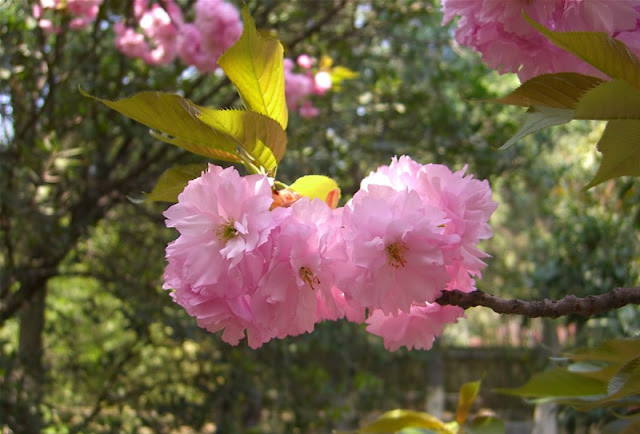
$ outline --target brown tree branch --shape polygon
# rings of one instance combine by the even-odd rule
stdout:
[[[640,287],[624,288],[620,287],[612,290],[605,294],[588,296],[580,298],[570,294],[559,300],[543,300],[527,301],[516,299],[503,299],[478,290],[470,293],[465,293],[457,290],[444,292],[435,302],[441,305],[449,305],[458,306],[464,309],[478,306],[487,307],[500,314],[516,314],[531,318],[542,317],[556,318],[572,314],[588,317],[622,307],[629,304],[640,304]]]

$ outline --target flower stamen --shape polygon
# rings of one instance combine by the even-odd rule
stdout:
[[[222,242],[226,242],[234,238],[238,233],[235,227],[235,220],[232,218],[230,218],[222,224],[216,228],[215,233],[216,237]]]
[[[405,267],[407,263],[404,257],[405,252],[408,250],[404,244],[400,243],[393,243],[386,246],[385,250],[387,254],[388,264],[389,265],[395,268]]]
[[[299,269],[299,275],[302,280],[310,286],[312,290],[316,290],[315,289],[314,285],[318,285],[321,283],[319,279],[315,276],[314,275],[311,269],[305,266],[304,266]]]

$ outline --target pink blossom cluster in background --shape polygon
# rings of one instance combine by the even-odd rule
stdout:
[[[443,24],[449,23],[455,16],[460,16],[455,35],[456,41],[481,53],[484,62],[490,67],[502,73],[510,72],[517,73],[521,81],[525,81],[535,76],[547,73],[572,72],[601,76],[597,70],[571,54],[555,46],[526,22],[522,15],[522,11],[537,22],[554,31],[582,31],[603,32],[624,42],[635,54],[640,54],[640,0],[485,0],[442,0]]]
[[[41,0],[34,2],[32,8],[32,14],[34,18],[38,20],[38,26],[45,31],[57,34],[60,30],[47,15],[50,11],[59,11],[68,13],[70,15],[69,28],[76,30],[83,29],[95,19],[99,11],[99,7],[103,0]]]
[[[222,53],[239,39],[244,29],[239,12],[234,5],[223,0],[197,0],[193,6],[194,18],[193,22],[185,22],[181,10],[174,0],[166,0],[153,2],[149,0],[134,0],[132,4],[135,26],[131,26],[122,21],[116,22],[113,27],[115,34],[115,46],[123,54],[128,57],[141,59],[151,65],[166,65],[178,58],[187,65],[194,66],[201,72],[214,72],[218,67],[218,60]],[[319,115],[319,109],[312,105],[311,96],[316,95],[324,95],[332,86],[332,77],[328,71],[314,69],[315,59],[307,55],[300,55],[295,63],[292,59],[284,59],[286,101],[289,109],[300,114],[303,118],[311,118]],[[69,25],[70,29],[81,29],[96,18],[102,0],[40,0],[33,8],[33,15],[38,21],[40,27],[49,32],[57,33],[60,29],[54,25],[52,20],[45,18],[45,11],[65,11],[73,15]]]
[[[216,70],[218,57],[241,36],[243,28],[239,13],[235,6],[222,0],[197,0],[194,6],[195,20],[190,23],[184,22],[180,8],[171,0],[150,4],[149,0],[135,0],[133,7],[137,27],[126,26],[122,21],[114,25],[116,48],[128,57],[139,58],[152,65],[161,65],[171,63],[177,56],[186,64],[195,66],[201,72],[210,72]]]
[[[165,212],[167,226],[176,228],[181,235],[168,245],[164,287],[171,290],[172,298],[194,317],[199,325],[212,332],[223,331],[221,339],[235,346],[246,334],[250,348],[257,348],[270,340],[312,331],[316,322],[342,318],[361,323],[366,321],[368,331],[383,338],[386,347],[392,351],[402,347],[428,349],[447,323],[454,323],[464,313],[460,307],[438,305],[433,302],[446,290],[473,291],[487,255],[476,247],[478,242],[493,235],[487,222],[497,205],[492,199],[488,182],[477,180],[461,171],[453,173],[445,166],[432,164],[422,165],[404,156],[368,175],[361,188],[344,207],[333,209],[323,201],[302,197],[285,206],[274,206],[272,180],[262,175],[240,176],[234,168],[225,169],[212,165],[198,178],[189,182],[176,203]]]
[[[318,71],[314,72],[312,68],[315,60],[307,55],[300,55],[295,63],[292,59],[286,58],[284,60],[285,79],[286,99],[288,108],[293,111],[297,111],[303,118],[311,118],[319,115],[319,110],[314,107],[310,98],[313,95],[322,95],[332,88],[332,79],[330,73],[326,71]],[[296,73],[294,70],[297,63],[301,71]]]

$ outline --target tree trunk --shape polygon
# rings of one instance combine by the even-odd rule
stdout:
[[[24,409],[20,423],[22,432],[40,432],[42,427],[42,415],[40,409],[43,381],[43,365],[42,361],[43,351],[43,336],[45,316],[46,288],[47,280],[41,280],[36,283],[41,285],[23,307],[20,314],[19,346],[18,351],[19,358],[22,369],[21,388],[19,407]]]

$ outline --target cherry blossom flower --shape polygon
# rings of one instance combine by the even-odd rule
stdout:
[[[555,46],[526,22],[522,15],[522,11],[537,22],[554,31],[581,31],[604,32],[614,37],[629,38],[624,33],[637,31],[640,17],[640,0],[618,0],[614,1],[582,0],[551,0],[539,1],[517,0],[443,0],[442,9],[444,15],[443,24],[449,22],[456,16],[460,16],[456,32],[456,39],[459,44],[470,47],[482,54],[483,62],[500,73],[511,72],[517,73],[522,82],[539,74],[559,72],[576,72],[593,75],[602,76],[600,72],[571,54]]]
[[[322,95],[332,88],[332,81],[331,76],[328,72],[324,71],[320,71],[315,74],[314,79],[314,90],[317,95]]]
[[[487,256],[476,247],[477,242],[492,235],[487,220],[495,209],[488,183],[436,164],[422,165],[404,156],[380,168],[363,180],[362,187],[344,207],[334,209],[319,199],[311,200],[287,190],[274,193],[271,180],[261,175],[240,176],[234,168],[225,169],[212,165],[198,178],[189,182],[175,204],[165,211],[167,226],[176,228],[181,235],[167,246],[164,289],[172,290],[171,297],[197,320],[198,325],[212,332],[222,332],[223,341],[235,345],[246,336],[249,347],[257,348],[270,340],[312,331],[318,321],[344,319],[360,323],[366,320],[368,331],[384,338],[386,347],[393,351],[400,347],[428,349],[447,323],[455,322],[463,313],[461,308],[432,304],[443,291],[451,289],[474,290],[474,279],[485,265],[480,258]]]
[[[492,237],[492,231],[487,222],[498,205],[491,199],[492,192],[488,182],[475,179],[470,175],[465,175],[466,168],[454,173],[447,166],[436,164],[421,165],[405,155],[399,158],[394,158],[389,166],[382,166],[361,181],[361,189],[368,190],[376,185],[386,185],[397,191],[415,191],[424,205],[433,207],[444,213],[446,221],[443,225],[443,234],[457,235],[458,241],[447,246],[442,250],[447,262],[446,266],[451,278],[446,289],[457,289],[467,292],[475,290],[475,282],[473,278],[482,276],[480,270],[487,265],[481,259],[489,256],[477,248],[478,241]]]
[[[307,70],[311,68],[313,64],[313,60],[309,55],[303,54],[296,59],[296,63],[302,68]]]
[[[412,306],[409,312],[401,312],[394,316],[385,314],[379,310],[374,311],[367,320],[367,331],[384,339],[384,347],[390,351],[395,351],[403,345],[409,349],[413,348],[426,350],[430,349],[436,337],[441,334],[446,324],[458,322],[456,320],[464,315],[464,310],[456,306],[443,306],[429,303],[425,306]]]
[[[335,277],[349,267],[344,243],[338,230],[339,221],[327,204],[318,199],[312,201],[307,198],[302,198],[291,205],[288,217],[271,233],[270,244],[261,251],[267,250],[267,269],[258,284],[258,288],[251,298],[251,306],[258,323],[262,329],[269,330],[271,335],[279,338],[312,331],[316,322],[322,319],[317,316],[318,304],[332,299]]]
[[[339,285],[357,303],[368,308],[379,309],[386,313],[394,314],[399,310],[408,312],[412,304],[435,301],[450,279],[447,273],[443,248],[460,240],[456,235],[444,235],[442,227],[447,221],[445,215],[441,210],[424,204],[415,191],[397,191],[388,186],[370,185],[367,190],[358,191],[344,209],[342,222],[350,258],[360,272],[352,282]]]
[[[134,27],[126,27],[122,24],[116,29],[116,47],[127,56],[140,58],[152,65],[168,64],[178,57],[186,64],[194,66],[202,72],[212,72],[218,68],[218,60],[221,54],[240,38],[243,27],[239,13],[235,6],[222,0],[199,0],[194,4],[195,18],[192,23],[184,22],[181,10],[173,0],[150,4],[148,0],[135,0],[134,5],[134,15],[142,32],[138,32]]]
[[[69,20],[68,27],[73,30],[81,30],[94,21],[98,14],[100,6],[104,0],[40,0],[39,2],[35,2],[32,7],[32,14],[34,18],[38,20],[38,26],[48,33],[59,33],[61,30],[60,26],[55,26],[52,19],[43,17],[45,11],[65,11],[70,15],[71,19]]]

